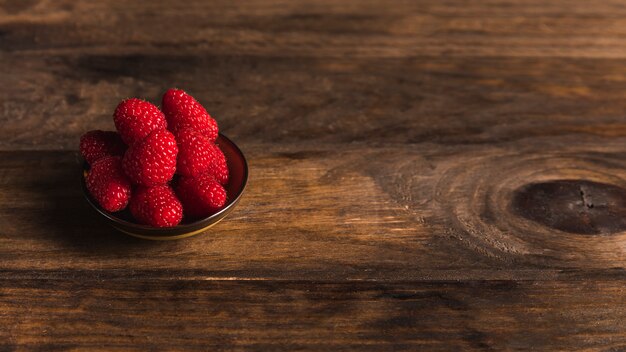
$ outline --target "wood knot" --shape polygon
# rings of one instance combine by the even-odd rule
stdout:
[[[518,215],[551,228],[571,233],[592,235],[601,234],[613,234],[626,230],[626,189],[614,185],[582,180],[554,180],[556,181],[528,184],[515,191],[512,201],[512,209]]]

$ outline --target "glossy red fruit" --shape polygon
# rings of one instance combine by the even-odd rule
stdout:
[[[126,144],[130,146],[148,136],[152,131],[167,129],[167,122],[164,115],[157,106],[143,100],[135,98],[131,98],[123,101],[118,105],[114,113],[114,122],[117,130]]]
[[[106,156],[122,156],[126,150],[126,146],[117,132],[111,131],[92,130],[84,134],[80,139],[80,150],[81,154],[88,164],[92,164],[96,161]]]
[[[131,195],[131,183],[122,170],[121,163],[121,158],[118,156],[106,156],[94,162],[90,169],[86,178],[86,186],[89,192],[99,205],[106,211],[113,212],[123,210],[127,205]]]
[[[166,117],[169,129],[174,132],[187,128],[191,128],[207,136],[212,141],[216,140],[218,133],[218,126],[216,121],[211,117],[203,106],[193,97],[182,90],[172,88],[165,93],[162,99],[162,109]]]
[[[229,178],[229,172],[226,158],[224,154],[220,148],[216,144],[212,144],[210,148],[212,156],[211,157],[211,162],[206,172],[210,174],[218,181],[223,185],[227,185]]]
[[[213,153],[212,143],[207,136],[190,128],[185,128],[177,132],[176,136],[179,152],[177,158],[177,173],[186,176],[196,176],[206,172],[211,164],[214,157]]]
[[[225,156],[218,146],[212,142],[204,135],[190,128],[187,128],[179,131],[176,135],[179,151],[177,159],[177,173],[181,175],[194,177],[207,172],[214,176],[220,183],[225,184],[228,182],[229,172]]]
[[[149,225],[155,227],[169,227],[176,226],[182,220],[183,210],[181,203],[176,196],[172,189],[166,185],[159,185],[151,187],[139,187],[135,192],[130,202],[130,209],[131,213],[138,223]]]
[[[178,150],[175,138],[173,134],[167,130],[159,130],[151,133],[144,139],[129,148],[125,153],[122,164],[124,171],[133,183],[146,186],[152,186],[161,184],[165,184],[172,179],[176,169],[176,161]]]
[[[190,177],[181,177],[178,181],[175,187],[175,191],[183,205],[185,216],[192,218],[199,218],[206,217],[216,212],[225,205],[227,198],[227,193],[221,184],[212,176],[208,174],[204,174],[194,178]]]

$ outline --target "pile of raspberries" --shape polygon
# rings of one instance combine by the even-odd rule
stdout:
[[[173,227],[184,219],[196,219],[206,217],[216,212],[225,205],[227,196],[224,186],[228,183],[229,173],[225,155],[215,143],[218,133],[217,123],[197,100],[182,90],[170,88],[163,96],[161,109],[147,101],[135,98],[124,100],[117,107],[113,116],[117,132],[96,130],[87,132],[80,139],[80,152],[90,167],[86,176],[86,186],[91,195],[103,209],[109,212],[122,211],[128,206],[132,215],[138,223],[158,227]]]

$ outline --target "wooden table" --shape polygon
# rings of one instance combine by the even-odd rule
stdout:
[[[593,350],[616,351],[626,348],[626,2],[558,1],[286,1],[102,1],[33,1],[0,1],[0,351],[45,350],[322,350]],[[124,236],[106,225],[82,198],[76,154],[79,135],[90,129],[113,129],[111,114],[120,99],[137,96],[158,102],[163,91],[176,85],[196,96],[219,122],[221,131],[238,143],[250,162],[248,191],[230,217],[202,236],[174,242],[148,242]]]

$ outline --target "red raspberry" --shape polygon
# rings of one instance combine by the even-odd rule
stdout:
[[[175,138],[173,134],[167,130],[163,129],[164,130],[154,131],[141,141],[130,147],[126,152],[123,159],[123,170],[133,183],[148,186],[152,186],[160,184],[164,184],[171,180],[176,170],[176,159],[178,151]]]
[[[221,184],[227,184],[229,176],[229,172],[225,155],[217,145],[210,141],[208,137],[190,128],[186,128],[179,131],[176,135],[179,151],[177,159],[177,173],[186,176],[195,177],[204,173],[208,173],[215,177]]]
[[[90,165],[99,159],[105,156],[122,156],[127,148],[117,132],[111,131],[92,130],[84,134],[80,139],[80,150],[81,154],[87,162]]]
[[[124,209],[128,203],[131,193],[131,183],[123,172],[121,165],[121,158],[118,156],[106,156],[94,162],[90,169],[86,178],[86,185],[89,192],[102,208],[110,212],[116,212]]]
[[[192,128],[207,136],[211,141],[215,141],[218,134],[218,129],[217,122],[209,115],[204,107],[195,99],[182,90],[172,88],[165,93],[162,100],[162,109],[166,117],[170,130],[176,132],[184,128]]]
[[[226,202],[227,196],[226,192],[222,185],[212,176],[208,174],[204,174],[194,178],[184,176],[179,179],[175,187],[176,193],[183,204],[185,215],[191,218],[199,218],[206,217],[216,212],[223,207]]]
[[[163,113],[154,105],[142,99],[132,98],[122,101],[117,107],[114,114],[114,123],[124,142],[130,146],[146,137],[152,132],[156,130],[161,130],[167,128],[167,122]]]
[[[160,185],[151,187],[138,187],[130,202],[130,212],[139,223],[157,227],[171,227],[179,224],[182,219],[183,213],[182,205],[170,187],[166,185]]]
[[[212,155],[211,162],[206,172],[210,174],[218,181],[223,185],[227,185],[229,178],[229,172],[226,158],[224,154],[217,144],[213,144],[209,147],[212,151]]]

